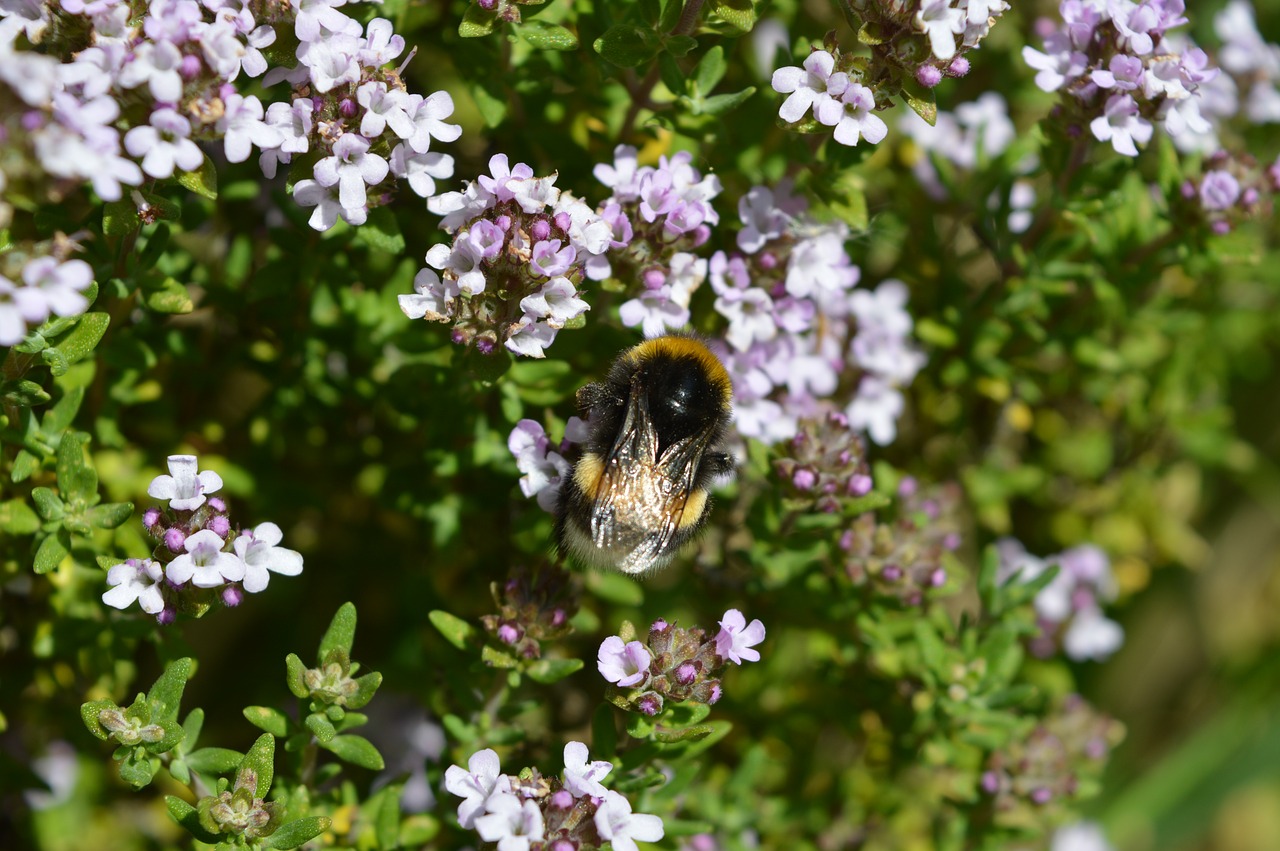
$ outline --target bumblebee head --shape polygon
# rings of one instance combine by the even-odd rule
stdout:
[[[630,393],[634,397],[642,394],[659,440],[659,454],[668,446],[688,437],[701,437],[709,441],[714,439],[728,422],[731,408],[731,382],[727,372],[717,357],[698,339],[682,336],[665,336],[644,342],[625,353],[619,364],[626,370]]]

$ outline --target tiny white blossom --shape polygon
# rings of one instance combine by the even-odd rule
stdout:
[[[618,792],[608,790],[604,801],[596,811],[594,821],[598,832],[602,838],[610,842],[615,851],[638,851],[635,841],[655,842],[662,839],[664,835],[663,821],[658,816],[633,813],[630,802]]]
[[[589,761],[589,751],[584,743],[573,741],[566,744],[563,752],[564,760],[564,786],[575,797],[591,796],[596,797],[604,797],[607,791],[600,781],[612,771],[613,763],[603,760]]]
[[[289,576],[298,575],[303,569],[303,560],[301,554],[293,550],[277,546],[283,538],[278,524],[267,522],[258,525],[251,531],[243,532],[233,543],[234,552],[245,564],[243,584],[245,592],[256,593],[266,589],[269,581],[269,571]]]
[[[159,475],[148,486],[148,494],[157,499],[168,499],[172,510],[193,510],[201,506],[206,500],[206,494],[215,492],[222,487],[223,481],[216,472],[207,470],[197,472],[197,457],[193,455],[170,455],[167,461],[170,475]]]
[[[218,587],[228,582],[237,582],[245,577],[245,564],[237,555],[222,551],[225,542],[218,534],[210,529],[202,529],[186,538],[183,544],[186,551],[167,565],[166,574],[169,580],[178,586],[190,580],[194,586],[202,588]]]
[[[158,614],[164,607],[160,584],[164,574],[162,567],[156,562],[150,559],[130,559],[125,562],[111,567],[107,575],[107,583],[113,587],[102,595],[103,603],[123,611],[136,601],[147,614]]]

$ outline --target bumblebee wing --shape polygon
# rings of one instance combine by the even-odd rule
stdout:
[[[650,531],[621,563],[619,569],[628,574],[644,574],[659,566],[672,555],[673,542],[678,531],[685,526],[685,511],[690,501],[699,463],[707,444],[708,437],[685,438],[668,448],[654,469],[655,489],[658,493],[651,517]],[[691,523],[699,518],[690,518]]]
[[[632,392],[623,424],[613,444],[602,460],[600,476],[595,488],[591,524],[591,536],[595,547],[603,549],[625,546],[626,542],[622,540],[624,528],[639,506],[653,503],[655,497],[652,476],[656,463],[658,438],[648,411],[647,401],[642,393]]]

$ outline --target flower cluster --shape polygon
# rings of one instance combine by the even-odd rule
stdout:
[[[250,530],[233,530],[224,499],[212,495],[222,488],[222,479],[215,471],[198,471],[196,455],[173,455],[168,458],[169,474],[155,477],[147,492],[154,498],[168,501],[166,506],[148,508],[142,523],[157,544],[150,559],[129,559],[108,569],[107,582],[112,587],[103,594],[103,603],[122,610],[137,602],[144,612],[155,615],[160,623],[171,623],[179,611],[202,615],[216,595],[227,606],[239,605],[245,592],[256,593],[268,587],[270,571],[291,576],[300,574],[304,562],[298,552],[278,546],[283,538],[279,526],[267,521]]]
[[[880,597],[897,600],[909,606],[919,606],[931,591],[945,585],[947,577],[946,562],[949,553],[957,549],[961,543],[959,518],[962,494],[958,485],[951,483],[927,490],[921,489],[914,478],[908,477],[899,482],[898,493],[903,503],[896,519],[880,523],[872,513],[860,514],[842,534],[838,545],[844,554],[844,572],[855,586],[868,588]]]
[[[1062,706],[1034,728],[1028,736],[1016,738],[1007,748],[991,755],[980,781],[982,791],[992,797],[997,820],[1015,824],[1022,820],[1021,810],[1039,808],[1084,796],[1084,785],[1096,783],[1110,751],[1123,738],[1124,730],[1121,724],[1096,711],[1076,694],[1065,699]]]
[[[234,786],[214,796],[206,796],[198,801],[197,812],[200,824],[207,831],[215,835],[241,836],[249,841],[269,836],[279,828],[283,820],[285,807],[282,801],[267,802],[258,792],[259,780],[257,772],[248,767],[242,767],[237,773]]]
[[[91,287],[94,277],[92,268],[82,259],[68,259],[67,255],[76,248],[75,243],[65,237],[53,242],[52,253],[27,257],[16,251],[0,255],[0,346],[11,346],[23,341],[31,329],[37,327],[52,316],[71,317],[79,315],[87,309],[90,300],[83,293]]]
[[[578,610],[578,589],[571,575],[562,568],[548,564],[535,571],[520,569],[500,587],[495,582],[492,588],[499,613],[484,615],[481,619],[486,631],[501,644],[510,648],[523,659],[538,659],[541,655],[541,642],[562,637],[572,632],[570,620]]]
[[[205,158],[196,141],[220,139],[227,161],[244,162],[257,147],[264,175],[273,177],[278,165],[301,153],[317,159],[313,179],[299,181],[294,196],[300,204],[318,207],[311,225],[326,230],[339,215],[353,223],[363,222],[370,204],[364,187],[381,183],[389,171],[422,196],[434,194],[433,179],[452,175],[452,158],[428,151],[430,140],[455,141],[460,129],[442,122],[453,110],[448,95],[440,91],[427,98],[408,93],[397,72],[385,67],[405,49],[389,20],[375,18],[366,27],[339,11],[345,0],[252,5],[228,0],[169,0],[145,4],[140,14],[124,0],[63,0],[59,2],[12,4],[0,26],[0,110],[8,146],[17,143],[23,155],[6,157],[2,184],[16,184],[32,196],[57,200],[79,184],[90,184],[103,201],[120,200],[125,187],[200,169]],[[294,85],[292,100],[264,105],[256,96],[237,93],[237,79],[262,76],[268,86],[287,80]],[[281,49],[277,42],[295,44],[298,67],[269,69],[264,49]],[[21,48],[21,36],[42,52]]]
[[[865,441],[850,428],[848,418],[839,411],[831,411],[823,418],[800,421],[796,435],[780,446],[780,456],[772,462],[775,473],[787,489],[787,495],[801,511],[839,512],[845,500],[864,496],[871,491],[873,483],[867,463]]]
[[[1115,598],[1116,590],[1109,560],[1103,550],[1091,545],[1081,545],[1042,559],[1029,554],[1019,541],[1007,538],[997,543],[1000,561],[997,577],[999,581],[1032,581],[1056,565],[1058,573],[1035,597],[1034,606],[1043,633],[1032,642],[1031,649],[1041,656],[1051,655],[1059,647],[1073,660],[1105,660],[1123,644],[1124,632],[1120,625],[1103,615],[1102,604]]]
[[[1073,98],[1065,106],[1072,124],[1087,125],[1097,141],[1110,142],[1117,154],[1137,156],[1137,145],[1149,142],[1157,121],[1171,137],[1208,132],[1211,126],[1201,113],[1202,85],[1218,75],[1204,51],[1189,44],[1180,50],[1166,35],[1166,31],[1186,23],[1183,0],[1152,0],[1139,4],[1123,0],[1104,4],[1067,0],[1060,4],[1061,26],[1044,19],[1038,24],[1044,39],[1043,51],[1026,46],[1022,58],[1036,71],[1035,85],[1047,92],[1066,90]]]
[[[1234,105],[1239,88],[1246,90],[1241,110],[1248,121],[1256,124],[1280,123],[1280,45],[1267,42],[1258,30],[1253,8],[1247,0],[1232,0],[1214,17],[1214,29],[1223,42],[1217,54],[1218,63],[1227,73],[1218,78],[1231,86],[1222,99]]]
[[[441,228],[454,235],[453,244],[436,244],[425,255],[429,267],[420,270],[414,281],[415,293],[399,296],[400,308],[410,318],[453,323],[453,340],[488,354],[501,344],[516,354],[540,358],[562,328],[581,317],[590,306],[579,297],[578,286],[585,276],[598,275],[611,244],[610,227],[584,202],[554,186],[556,175],[535,177],[531,168],[522,162],[511,167],[504,153],[490,158],[490,174],[469,182],[463,192],[448,192],[429,201],[429,209],[442,217]]]
[[[567,457],[573,453],[575,445],[585,442],[588,435],[585,421],[575,416],[566,423],[564,439],[554,448],[542,425],[531,419],[521,419],[508,437],[508,446],[522,475],[520,481],[521,492],[527,497],[536,497],[539,506],[549,513],[555,513],[560,483],[570,471],[571,465]]]
[[[651,716],[658,715],[669,700],[715,704],[722,695],[721,681],[716,676],[729,662],[758,661],[761,656],[753,648],[765,639],[765,628],[757,618],[748,624],[740,610],[730,609],[722,618],[719,632],[709,640],[701,628],[684,629],[660,619],[652,624],[645,642],[629,638],[634,630],[626,623],[621,635],[610,636],[603,641],[598,651],[597,666],[602,676],[614,685],[606,698],[619,707]]]
[[[498,851],[560,851],[566,849],[593,851],[608,843],[618,851],[637,851],[636,841],[655,842],[664,836],[663,822],[658,816],[633,813],[630,802],[620,793],[605,788],[601,782],[613,769],[611,762],[590,759],[587,745],[572,740],[564,748],[564,771],[560,778],[547,777],[530,768],[516,776],[501,773],[499,756],[491,748],[479,751],[470,757],[466,768],[454,764],[445,771],[445,790],[463,799],[456,813],[463,829],[475,829],[483,841],[497,844]]]
[[[771,85],[775,91],[788,95],[779,110],[780,119],[798,125],[812,109],[813,121],[822,126],[833,128],[835,140],[842,145],[855,146],[863,139],[872,144],[882,141],[887,134],[887,125],[875,112],[877,105],[875,90],[859,83],[860,75],[850,73],[851,68],[836,71],[838,56],[829,51],[815,49],[804,61],[802,66],[791,66],[777,69],[772,76]]]
[[[1183,199],[1198,211],[1214,232],[1221,234],[1229,232],[1235,224],[1243,220],[1269,215],[1272,209],[1273,197],[1280,189],[1280,170],[1273,168],[1265,173],[1253,158],[1247,154],[1234,156],[1224,151],[1220,151],[1205,158],[1202,173],[1196,178],[1185,181],[1180,189]]]
[[[719,215],[711,203],[722,190],[716,175],[704,176],[691,165],[692,157],[687,151],[661,157],[657,166],[639,166],[635,147],[620,144],[614,151],[614,162],[596,164],[593,175],[613,193],[597,207],[600,215],[610,228],[612,253],[608,264],[597,270],[587,270],[594,278],[613,277],[640,285],[630,290],[633,297],[620,306],[620,318],[627,327],[640,327],[647,338],[688,324],[691,295],[706,279],[707,263],[690,252],[708,241],[712,227],[719,223]]]

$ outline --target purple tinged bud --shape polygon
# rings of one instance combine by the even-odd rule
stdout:
[[[947,69],[947,75],[953,77],[962,77],[966,76],[970,69],[970,63],[964,56],[956,56]]]
[[[213,511],[220,512],[227,512],[227,507],[225,502],[222,498],[214,496],[216,497],[208,497],[207,504]]]
[[[319,96],[313,96],[312,99],[313,111],[318,114],[322,112],[326,104],[325,99]]]
[[[1250,188],[1245,189],[1240,199],[1240,204],[1247,207],[1252,206],[1258,202],[1259,198],[1259,192],[1254,188],[1250,187]]]
[[[801,467],[796,470],[792,477],[792,483],[799,491],[810,491],[817,483],[817,477],[814,472],[806,468]]]
[[[167,548],[172,552],[177,553],[182,551],[186,535],[182,529],[173,526],[164,533],[164,542]]]
[[[565,810],[571,808],[574,804],[574,796],[564,788],[551,795],[549,802],[551,807],[556,809]]]
[[[244,600],[244,592],[238,585],[230,585],[223,589],[221,596],[224,603],[227,607],[236,607]]]
[[[653,693],[646,693],[640,697],[637,703],[638,710],[643,714],[650,716],[654,716],[661,710],[661,702],[657,695]]]
[[[693,247],[699,247],[706,243],[709,239],[711,234],[711,230],[709,226],[702,224],[697,227],[693,232]]]
[[[578,851],[578,847],[572,840],[564,839],[558,839],[550,847],[550,851]]]
[[[1223,221],[1212,222],[1211,229],[1216,235],[1225,235],[1231,231],[1231,226],[1229,222]]]
[[[487,338],[481,337],[476,340],[476,347],[479,352],[484,355],[491,355],[495,348],[495,343]]]
[[[943,76],[940,70],[934,66],[930,65],[924,65],[917,69],[915,76],[918,82],[926,88],[932,88],[938,85],[941,81]]]
[[[940,587],[946,582],[946,571],[942,568],[936,568],[930,576],[930,583],[935,587]]]
[[[533,223],[530,229],[531,238],[536,242],[546,240],[550,237],[551,225],[546,219],[539,219]]]
[[[568,232],[572,225],[572,217],[566,212],[559,212],[553,218],[553,222],[558,229],[564,232]]]
[[[692,836],[689,841],[689,848],[693,851],[718,851],[717,843],[712,835],[703,833]]]
[[[1197,193],[1194,183],[1190,180],[1186,180],[1181,184],[1180,191],[1183,198],[1189,200],[1195,197]]]
[[[1030,797],[1033,802],[1039,805],[1047,804],[1052,799],[1052,792],[1047,788],[1043,787],[1039,787],[1032,791]]]
[[[566,623],[568,619],[567,614],[563,608],[558,608],[553,611],[551,622],[552,627],[559,627]]]
[[[848,493],[852,496],[862,496],[870,492],[873,486],[873,482],[870,476],[863,474],[855,474],[849,478],[847,487]]]
[[[1095,760],[1101,759],[1107,754],[1107,745],[1104,739],[1097,737],[1093,737],[1087,742],[1085,748],[1085,752],[1088,757]]]
[[[720,700],[722,696],[722,689],[719,683],[715,683],[712,687],[711,693],[708,699],[708,705],[714,704]]]
[[[156,616],[157,622],[163,625],[168,625],[173,623],[176,619],[176,613],[174,609],[166,607]]]
[[[925,515],[932,520],[936,520],[940,515],[940,508],[936,500],[931,499],[923,501],[921,508]]]
[[[44,125],[44,116],[41,111],[32,110],[23,114],[21,121],[22,127],[28,131],[33,131]]]
[[[999,787],[999,778],[995,771],[985,771],[981,778],[981,786],[984,791],[989,794],[995,794]]]
[[[669,625],[665,620],[666,619],[659,618],[652,623],[651,627],[651,631],[661,632],[667,629]]]
[[[352,98],[344,98],[339,104],[339,114],[345,118],[353,118],[358,112],[358,105]]]
[[[899,482],[898,491],[899,496],[906,498],[915,494],[918,488],[918,482],[913,476],[906,476]]]
[[[520,637],[520,632],[514,625],[507,623],[503,623],[498,627],[497,634],[498,639],[504,643],[510,645],[516,644]]]
[[[842,534],[839,543],[839,547],[843,550],[847,552],[852,549],[854,540],[854,535],[852,530],[845,530]]]
[[[222,515],[215,515],[209,522],[207,527],[213,531],[221,537],[225,538],[230,530],[230,524],[228,518]]]
[[[778,265],[778,258],[773,252],[765,251],[760,254],[757,260],[762,269],[769,270],[774,270]]]
[[[225,83],[218,88],[218,95],[224,102],[237,92],[235,86],[229,83]]]
[[[508,232],[512,224],[512,220],[510,216],[506,215],[499,215],[493,222],[504,232]]]
[[[686,662],[678,667],[675,672],[675,677],[678,683],[682,685],[689,685],[693,683],[697,676],[698,672],[696,666],[691,663]]]
[[[466,331],[461,328],[455,327],[451,332],[451,341],[456,344],[461,345],[465,345],[468,341],[468,336]]]
[[[161,513],[159,509],[154,507],[147,509],[144,513],[142,522],[145,528],[149,530],[153,529],[159,521]]]
[[[664,285],[666,281],[666,275],[659,269],[649,269],[644,272],[642,276],[643,285],[648,289],[654,290],[658,289]]]
[[[882,575],[885,580],[892,582],[896,582],[902,577],[903,573],[901,569],[895,565],[891,565],[884,568],[882,572]]]
[[[202,64],[199,57],[193,54],[188,54],[183,57],[179,68],[179,73],[184,80],[190,81],[196,78],[202,72]]]
[[[476,0],[478,6],[485,11],[492,11],[496,9],[498,4],[497,0]]]
[[[945,534],[943,541],[943,547],[949,551],[954,551],[959,548],[961,541],[960,534],[953,532]]]

